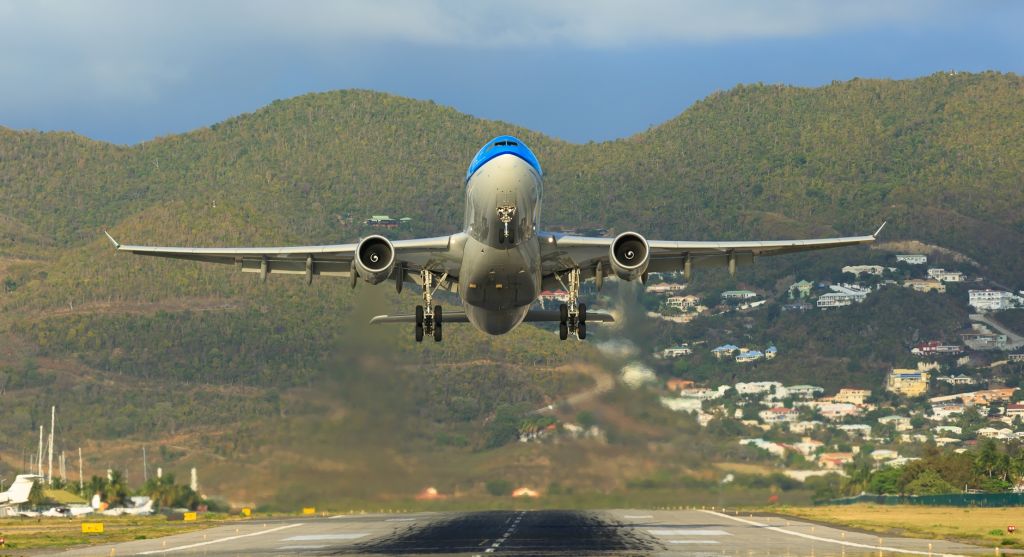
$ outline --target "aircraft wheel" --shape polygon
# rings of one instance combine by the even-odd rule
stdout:
[[[582,340],[586,339],[587,334],[586,331],[586,325],[585,321],[581,321],[577,326],[577,335],[578,339]]]
[[[581,324],[585,323],[587,318],[586,305],[582,303],[578,305],[578,322]]]
[[[416,342],[422,342],[424,335],[424,327],[420,324],[415,325],[415,338]]]
[[[513,227],[509,229],[508,243],[510,244],[514,244],[515,242],[515,236],[514,227]]]
[[[424,323],[424,307],[418,304],[415,308],[415,322],[417,327],[422,327]]]
[[[559,308],[560,322],[564,323],[568,323],[568,308],[567,304],[560,304]]]
[[[442,342],[442,326],[440,322],[437,322],[434,326],[433,333],[433,337],[435,342]]]
[[[562,321],[559,325],[559,339],[565,341],[568,337],[568,326],[566,322]]]
[[[442,305],[436,305],[434,309],[433,320],[435,327],[441,326],[442,321]]]

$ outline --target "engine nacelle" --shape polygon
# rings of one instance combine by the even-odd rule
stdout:
[[[649,253],[649,245],[644,237],[634,232],[624,232],[616,237],[610,247],[610,265],[615,275],[622,280],[632,281],[642,277],[646,271],[650,260]]]
[[[356,248],[354,265],[359,277],[370,284],[377,284],[389,278],[393,271],[395,264],[395,253],[393,245],[386,237],[374,235],[362,239]]]

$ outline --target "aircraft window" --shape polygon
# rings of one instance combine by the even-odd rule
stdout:
[[[506,146],[508,142],[504,141],[498,141],[500,142],[496,142],[492,145],[497,146]]]

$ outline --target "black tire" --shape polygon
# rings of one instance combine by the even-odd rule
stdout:
[[[434,309],[433,320],[435,328],[440,326],[442,322],[442,306],[436,305]]]
[[[559,339],[565,341],[568,337],[568,326],[566,322],[562,321],[559,325]]]
[[[442,332],[442,326],[440,322],[439,322],[434,325],[433,336],[435,342],[441,342],[443,337]]]
[[[515,231],[514,227],[509,228],[508,243],[510,244],[514,244],[515,242],[515,235],[514,231]]]
[[[424,327],[420,324],[415,325],[415,338],[416,342],[422,342],[424,337]]]
[[[424,323],[424,307],[418,304],[415,308],[415,323],[418,327],[422,327]]]
[[[586,331],[586,323],[582,320],[577,326],[577,335],[578,339],[582,340],[586,339],[587,334]]]
[[[567,304],[560,304],[559,309],[560,323],[568,323],[568,308]]]
[[[585,323],[587,318],[586,305],[582,303],[578,305],[578,322],[581,324]]]

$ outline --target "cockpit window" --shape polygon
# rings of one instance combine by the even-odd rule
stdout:
[[[537,172],[543,174],[540,165],[532,151],[524,144],[514,137],[508,136],[502,136],[491,140],[483,146],[474,158],[467,173],[467,181],[472,175],[472,174],[484,164],[493,158],[506,153],[514,155],[529,163]]]

